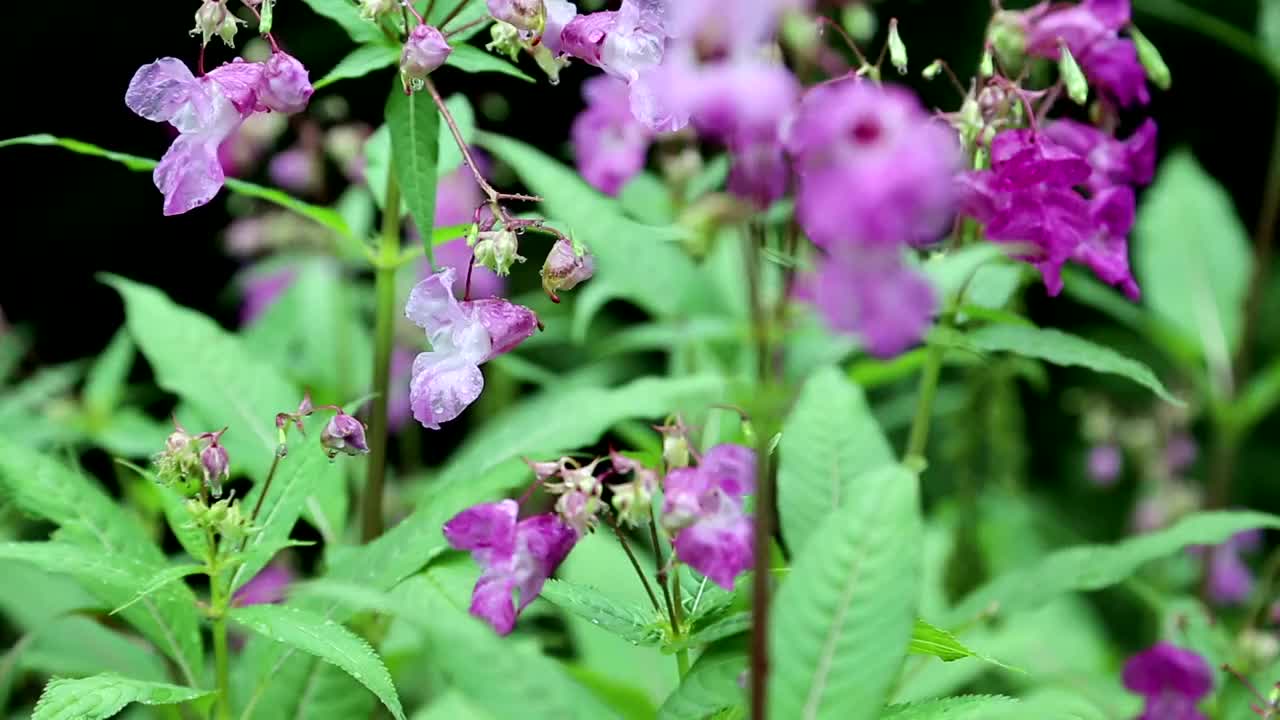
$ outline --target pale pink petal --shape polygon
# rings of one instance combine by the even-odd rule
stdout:
[[[429,429],[439,429],[440,424],[454,419],[480,396],[484,383],[483,376],[478,366],[461,358],[434,352],[420,354],[415,361],[415,373],[410,386],[410,402],[415,418]],[[424,356],[429,358],[426,362]]]
[[[153,172],[153,179],[157,188],[164,194],[164,215],[169,216],[181,214],[207,203],[217,194],[224,182],[224,174],[217,156],[217,149],[199,137],[184,135],[174,141]]]
[[[131,80],[125,97],[126,105],[141,117],[157,122],[170,122],[190,100],[192,92],[199,92],[198,83],[186,65],[176,58],[166,57],[139,68]]]

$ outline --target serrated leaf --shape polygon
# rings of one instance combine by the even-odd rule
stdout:
[[[1020,356],[1038,359],[1060,366],[1079,366],[1098,372],[1122,376],[1142,385],[1164,400],[1176,404],[1182,403],[1170,394],[1149,367],[1106,347],[1077,336],[1054,329],[1020,325],[987,325],[965,336],[966,342],[975,349],[986,352],[1010,352]]]
[[[701,720],[723,709],[746,704],[746,694],[738,682],[747,669],[748,657],[739,649],[721,649],[707,652],[695,662],[679,686],[667,699],[658,711],[657,720]]]
[[[654,644],[662,638],[661,621],[652,611],[647,612],[641,607],[616,601],[595,588],[565,581],[552,579],[545,584],[540,596],[564,610],[587,620],[601,629],[637,643]]]
[[[534,79],[507,60],[470,45],[458,44],[453,47],[452,51],[446,60],[446,64],[471,74],[489,72],[503,74],[518,78],[527,82],[534,83]]]
[[[318,223],[346,238],[351,238],[351,233],[342,217],[334,210],[304,202],[281,191],[228,177],[225,182],[227,189],[235,193],[267,201]],[[91,144],[72,139],[62,138],[47,134],[37,134],[0,140],[0,148],[19,145],[57,146],[79,154],[100,157],[121,163],[128,169],[139,172],[153,170],[159,162],[151,159],[108,150]]]
[[[45,687],[32,716],[32,720],[99,720],[110,717],[133,702],[149,705],[161,705],[187,702],[211,694],[206,691],[162,683],[148,682],[126,678],[112,672],[81,679],[53,679]]]
[[[378,208],[384,210],[386,189],[387,165],[391,150],[390,131],[385,123],[377,129],[366,141],[363,150],[365,161],[365,173],[368,187]],[[463,160],[460,150],[447,125],[438,123],[437,146],[437,164],[436,171],[438,179],[460,170]],[[446,105],[458,126],[459,133],[468,144],[472,144],[476,132],[474,111],[466,97],[460,94],[456,94],[446,99]],[[464,234],[454,233],[443,239],[435,235],[433,230],[433,241],[436,245]],[[409,212],[402,200],[402,212]]]
[[[376,695],[398,720],[405,718],[399,699],[388,671],[375,651],[362,639],[344,627],[317,614],[299,609],[272,605],[258,605],[232,609],[227,615],[232,621],[270,639],[295,647],[341,668]]]
[[[709,623],[697,630],[687,637],[664,645],[663,650],[668,653],[683,649],[705,645],[746,632],[750,629],[752,620],[750,612],[742,612],[723,617]]]
[[[385,113],[389,131],[393,170],[400,186],[400,192],[422,238],[430,238],[434,224],[438,151],[439,115],[429,92],[416,92],[406,96],[397,78],[387,101]],[[431,258],[430,243],[426,243],[427,258]]]
[[[586,185],[577,173],[531,146],[512,139],[482,132],[476,137],[480,144],[513,168],[529,188],[544,199],[543,208],[548,217],[564,224],[574,236],[584,242],[596,258],[596,274],[576,292],[583,292],[576,300],[574,311],[574,336],[583,339],[595,311],[613,298],[625,299],[656,315],[667,317],[677,316],[683,308],[689,295],[702,281],[689,257],[673,242],[681,237],[684,231],[674,227],[647,226],[625,218],[616,202]]]
[[[395,65],[399,59],[400,51],[394,47],[382,44],[369,44],[358,47],[346,56],[328,73],[322,78],[314,83],[314,88],[318,90],[337,81],[362,77],[372,72]]]
[[[1001,614],[1010,614],[1033,609],[1064,593],[1102,589],[1127,579],[1146,563],[1172,554],[1190,545],[1216,545],[1238,532],[1258,528],[1280,528],[1280,517],[1259,512],[1200,512],[1186,517],[1169,528],[1108,545],[1085,545],[1057,551],[1038,559],[1032,564],[1000,576],[973,592],[955,607],[950,617],[953,623],[968,622],[990,608]]]
[[[995,720],[1003,718],[1027,717],[1018,713],[1025,713],[1026,709],[1020,709],[1018,700],[1002,696],[971,695],[937,699],[889,706],[881,716],[881,720]]]
[[[180,580],[191,575],[204,573],[206,569],[204,565],[180,565],[163,569],[146,580],[141,589],[127,602],[113,609],[109,614],[113,615],[121,612],[169,584]]]
[[[1179,151],[1169,156],[1162,164],[1139,209],[1134,238],[1134,263],[1145,304],[1197,344],[1208,357],[1228,358],[1239,344],[1243,319],[1243,307],[1253,266],[1249,237],[1226,190],[1206,173],[1189,152]]]
[[[302,0],[316,13],[332,20],[343,28],[356,43],[386,42],[386,39],[376,24],[361,17],[356,5],[348,0]]]
[[[867,472],[849,483],[849,502],[829,515],[809,540],[824,552],[799,553],[787,579],[778,592],[770,634],[773,657],[768,689],[770,715],[777,718],[858,720],[877,717],[906,654],[912,631],[921,572],[922,526],[917,476],[898,465]]]
[[[571,677],[559,663],[538,653],[516,646],[495,634],[491,628],[468,615],[443,593],[443,589],[434,583],[431,569],[423,576],[434,592],[429,602],[413,606],[435,654],[448,653],[452,660],[439,668],[453,686],[464,694],[477,706],[498,718],[525,718],[529,720],[602,720],[618,716]]]
[[[804,385],[794,407],[783,426],[777,482],[778,510],[785,540],[794,553],[802,553],[808,539],[824,517],[847,501],[849,484],[865,471],[894,462],[894,454],[870,410],[860,389],[829,366],[811,376]]]
[[[94,362],[87,373],[83,394],[83,398],[85,405],[95,412],[106,414],[116,407],[120,402],[135,355],[135,350],[132,339],[124,328],[118,331],[106,348]]]

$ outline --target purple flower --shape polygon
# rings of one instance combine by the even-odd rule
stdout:
[[[1085,0],[1077,5],[1042,3],[1020,16],[1026,36],[1027,54],[1057,60],[1060,54],[1060,43],[1065,43],[1088,79],[1104,96],[1121,106],[1146,105],[1150,99],[1146,84],[1145,72],[1139,60],[1135,46],[1131,40],[1119,37],[1118,32],[1130,22],[1130,0]]]
[[[663,525],[673,533],[673,546],[680,559],[725,589],[732,590],[735,577],[753,566],[753,519],[743,510],[743,497],[755,491],[755,454],[750,448],[724,443],[708,450],[697,468],[680,468],[670,471],[664,481]]]
[[[1197,703],[1212,690],[1213,682],[1212,670],[1204,659],[1196,653],[1165,642],[1161,642],[1127,660],[1123,670],[1123,680],[1125,687],[1145,698],[1144,710],[1137,720],[1205,720],[1205,716],[1196,709]]]
[[[502,636],[513,630],[517,616],[540,592],[544,583],[564,559],[577,541],[579,535],[553,515],[542,514],[517,522],[518,504],[510,499],[494,503],[481,504],[464,510],[443,526],[444,536],[453,548],[471,551],[472,557],[484,569],[473,590],[470,613],[486,621]]]
[[[829,326],[836,331],[858,335],[868,353],[880,357],[892,357],[918,342],[930,326],[937,304],[932,287],[925,279],[905,264],[898,249],[850,248],[840,250],[820,261],[812,289],[813,301]]]
[[[332,459],[339,452],[349,455],[367,454],[369,450],[365,436],[365,427],[358,419],[340,411],[325,425],[320,438],[321,445]]]
[[[1145,185],[1151,182],[1155,172],[1157,127],[1149,117],[1127,140],[1121,141],[1093,126],[1068,119],[1057,120],[1044,129],[1044,135],[1087,161],[1093,171],[1084,184],[1092,192],[1098,192],[1115,185]]]
[[[225,177],[218,149],[240,126],[243,120],[254,112],[268,110],[294,112],[304,107],[311,92],[305,70],[297,60],[278,52],[265,64],[236,61],[222,65],[201,78],[195,78],[184,64],[174,58],[163,58],[140,68],[131,80],[125,99],[129,108],[144,118],[157,122],[167,122],[180,132],[153,172],[153,180],[165,197],[164,215],[180,214],[207,203],[223,185]]]
[[[784,12],[793,9],[804,9],[812,3],[807,0],[738,0],[734,5],[732,13],[726,13],[724,4],[718,0],[682,0],[669,3],[667,26],[669,34],[676,43],[705,57],[727,57],[738,58],[755,53],[772,39]]]
[[[204,475],[204,480],[214,497],[221,496],[223,481],[229,478],[229,457],[225,447],[220,445],[218,437],[222,432],[213,435],[212,441],[200,454],[200,459]]]
[[[936,241],[951,219],[956,192],[953,178],[960,166],[960,155],[953,131],[928,116],[916,98],[906,91],[852,78],[816,87],[806,94],[783,136],[798,173],[797,215],[808,236],[820,247],[830,249],[839,244],[899,246],[904,242],[919,246]]]
[[[510,350],[532,334],[537,326],[537,318],[531,310],[499,298],[459,301],[454,295],[454,269],[445,268],[416,284],[406,306],[406,316],[426,331],[433,350],[418,355],[413,362],[410,400],[415,418],[429,429],[438,429],[440,423],[454,419],[478,397],[483,388],[483,378],[478,365]]]
[[[1119,447],[1111,443],[1103,443],[1090,448],[1087,458],[1087,471],[1090,478],[1096,485],[1104,487],[1113,485],[1119,477],[1123,463],[1123,456]]]
[[[1213,547],[1209,550],[1208,587],[1211,599],[1219,606],[1234,606],[1243,604],[1251,595],[1255,585],[1253,573],[1241,557],[1241,552],[1254,552],[1261,546],[1261,530],[1252,530],[1238,533],[1225,542]]]
[[[297,145],[275,155],[268,164],[268,174],[273,183],[294,194],[308,194],[317,188],[323,181],[323,169],[320,159],[312,149]]]
[[[272,563],[261,570],[234,593],[233,598],[233,605],[238,606],[279,603],[284,600],[287,587],[293,580],[293,573],[283,563]]]
[[[577,7],[569,0],[544,0],[546,15],[545,24],[541,41],[553,53],[558,55],[563,52],[561,39],[564,28],[577,16]]]
[[[587,106],[574,120],[570,132],[577,166],[584,179],[595,188],[609,195],[616,195],[624,184],[643,168],[646,154],[653,137],[652,131],[633,117],[630,107],[628,86],[622,81],[607,75],[587,79],[583,85],[583,93]]]
[[[252,323],[266,311],[292,284],[295,279],[295,271],[287,268],[276,272],[254,275],[245,282],[243,289],[243,297],[240,313],[240,320],[242,327]]]
[[[561,238],[553,246],[546,258],[540,273],[544,290],[554,301],[558,301],[557,293],[562,290],[569,290],[592,277],[595,267],[594,256],[582,249],[581,255],[571,242]]]
[[[430,73],[445,63],[451,52],[451,48],[441,32],[433,26],[422,24],[414,28],[404,46],[400,62],[400,67],[406,91],[420,86]]]
[[[1176,474],[1186,469],[1196,460],[1198,453],[1198,447],[1194,438],[1186,432],[1177,432],[1168,439],[1164,451],[1164,461],[1167,471],[1171,474]]]
[[[545,11],[542,0],[487,0],[487,6],[491,15],[496,19],[526,31],[537,31],[541,29]]]

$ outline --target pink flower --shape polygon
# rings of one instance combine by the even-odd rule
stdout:
[[[647,152],[654,133],[631,115],[628,86],[621,80],[605,75],[588,79],[583,85],[583,93],[587,106],[574,120],[570,132],[577,167],[585,180],[594,187],[609,195],[617,195],[623,185],[643,168]]]
[[[285,599],[287,586],[294,580],[293,574],[284,564],[276,562],[271,564],[264,568],[235,592],[233,598],[233,604],[239,606],[278,603]]]
[[[1126,688],[1144,697],[1145,703],[1143,712],[1137,720],[1204,720],[1205,716],[1195,707],[1213,689],[1213,673],[1208,663],[1198,653],[1162,642],[1128,659],[1123,670],[1123,683]]]
[[[697,468],[680,468],[670,471],[664,481],[663,525],[674,535],[673,545],[679,558],[723,588],[731,590],[736,577],[753,566],[753,519],[743,510],[743,497],[755,490],[755,452],[748,448],[731,444],[720,444],[708,450]]]
[[[414,416],[428,429],[438,429],[441,423],[454,419],[468,406],[478,398],[484,383],[479,365],[512,349],[535,332],[538,320],[531,310],[499,298],[459,301],[454,295],[455,270],[446,268],[416,284],[406,306],[406,316],[425,330],[433,350],[418,355],[413,362],[410,401]]]
[[[481,504],[464,510],[444,525],[443,533],[450,546],[460,550],[469,550],[483,571],[474,588],[470,610],[472,615],[486,621],[501,635],[509,634],[514,628],[516,617],[540,592],[545,582],[569,553],[578,539],[578,534],[553,515],[542,514],[517,522],[518,504],[510,499],[494,503]]]

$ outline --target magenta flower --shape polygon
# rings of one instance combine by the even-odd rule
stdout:
[[[1086,0],[1076,5],[1042,3],[1018,16],[1026,34],[1027,54],[1057,60],[1060,55],[1060,43],[1065,43],[1087,78],[1102,95],[1121,106],[1146,105],[1150,100],[1145,74],[1133,42],[1118,35],[1119,31],[1128,25],[1130,17],[1130,0]]]
[[[753,519],[743,510],[743,497],[755,490],[755,452],[739,445],[721,444],[708,450],[697,468],[680,468],[670,471],[664,481],[663,525],[673,533],[673,545],[679,559],[727,590],[731,590],[736,577],[753,566]]]
[[[1157,129],[1154,121],[1149,118],[1126,140],[1121,141],[1093,126],[1068,119],[1057,120],[1044,129],[1044,135],[1075,154],[1086,159],[1092,171],[1084,186],[1092,192],[1099,192],[1114,185],[1132,185],[1141,186],[1150,183],[1154,175],[1156,160],[1156,139]]]
[[[420,24],[412,31],[402,50],[400,68],[406,90],[419,87],[429,74],[444,64],[451,52],[451,48],[441,32],[435,27],[425,24]]]
[[[866,351],[878,357],[892,357],[917,343],[929,328],[937,307],[934,291],[926,279],[905,264],[899,249],[853,248],[840,249],[820,262],[811,290],[812,300],[829,326],[836,331],[857,335]]]
[[[1092,447],[1088,452],[1086,465],[1088,475],[1095,485],[1106,487],[1113,485],[1119,477],[1123,464],[1123,455],[1119,447],[1111,443],[1104,443]]]
[[[454,549],[471,551],[472,557],[484,569],[473,590],[470,611],[472,615],[486,621],[501,635],[509,634],[514,628],[516,617],[540,592],[545,582],[569,553],[578,539],[578,534],[553,515],[542,514],[517,522],[518,504],[510,499],[494,503],[481,504],[462,511],[444,525],[443,534]]]
[[[813,243],[829,250],[838,244],[875,245],[898,247],[904,242],[919,246],[936,241],[951,221],[955,198],[954,177],[961,165],[959,146],[951,129],[929,117],[917,99],[907,91],[850,78],[816,87],[807,93],[783,137],[798,174],[797,217]]]
[[[266,64],[237,61],[225,64],[196,79],[184,64],[174,58],[163,58],[140,68],[132,79],[126,94],[126,103],[131,110],[150,121],[170,123],[180,133],[153,172],[153,180],[165,197],[164,215],[180,214],[209,202],[222,186],[225,178],[218,148],[240,127],[243,120],[254,112],[266,111],[295,112],[304,107],[311,93],[305,70],[297,60],[277,51]]]
[[[1238,606],[1246,602],[1254,591],[1255,581],[1252,572],[1241,556],[1242,552],[1256,552],[1261,546],[1262,534],[1259,530],[1238,532],[1225,542],[1209,549],[1208,586],[1210,598],[1219,606]]]
[[[542,0],[487,0],[487,6],[491,15],[496,19],[514,26],[522,30],[531,32],[540,30],[545,11]]]
[[[365,434],[365,426],[356,418],[343,412],[339,411],[325,426],[321,434],[320,441],[322,446],[332,459],[339,452],[349,455],[365,454],[369,452]]]
[[[622,186],[643,168],[646,155],[654,133],[633,117],[630,106],[628,86],[622,81],[607,75],[587,79],[583,85],[583,96],[587,103],[586,108],[574,119],[570,132],[577,167],[585,180],[592,186],[609,195],[617,195]]]
[[[454,295],[454,269],[446,268],[416,284],[406,306],[406,316],[425,330],[433,350],[418,355],[413,362],[410,401],[414,416],[428,429],[439,429],[440,423],[454,419],[478,397],[483,388],[483,378],[479,365],[512,349],[535,332],[538,320],[531,310],[499,298],[459,301]]]
[[[1143,712],[1137,720],[1205,720],[1205,716],[1195,707],[1213,688],[1213,675],[1208,663],[1196,653],[1165,642],[1161,642],[1127,660],[1123,670],[1124,687],[1146,698]]]
[[[268,174],[274,184],[296,195],[308,195],[323,183],[323,167],[320,158],[316,152],[310,148],[300,145],[296,145],[275,155],[268,164]]]
[[[564,52],[561,41],[562,34],[566,25],[577,16],[577,7],[569,0],[544,0],[546,19],[541,42],[553,53],[558,55]]]
[[[233,605],[238,606],[279,603],[285,599],[287,588],[294,579],[293,573],[282,563],[276,562],[268,565],[259,572],[236,591],[233,596]]]

